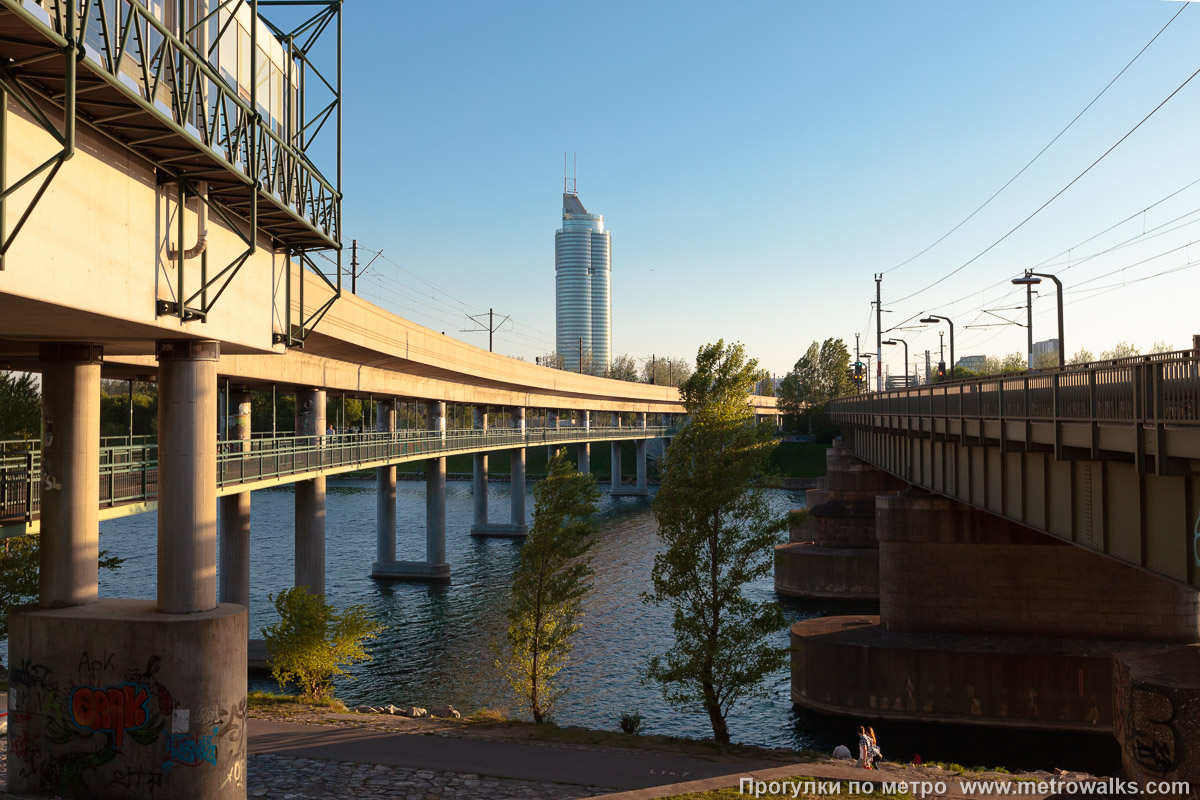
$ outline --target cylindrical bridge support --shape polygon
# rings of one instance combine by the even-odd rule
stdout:
[[[488,524],[488,454],[484,452],[476,452],[474,456],[473,487],[473,519],[474,527],[479,528]],[[475,406],[473,410],[473,428],[478,434],[486,435],[488,425],[487,410],[486,406]]]
[[[431,565],[446,565],[446,515],[445,506],[446,484],[446,457],[426,459],[426,488],[427,510],[426,533],[426,562]],[[432,431],[440,432],[443,437],[445,433],[445,403],[440,401],[427,403],[428,428]]]
[[[250,526],[251,492],[246,491],[220,497],[218,593],[220,602],[250,606]],[[224,446],[227,452],[250,451],[252,406],[250,391],[244,387],[230,390],[227,399],[229,413],[221,432],[226,437]]]
[[[39,347],[42,364],[42,409],[45,436],[42,454],[39,604],[43,607],[61,607],[95,602],[98,594],[98,540],[100,405],[100,364],[103,351],[98,344],[52,343]]]
[[[322,476],[295,482],[295,521],[294,586],[307,586],[311,594],[325,595],[326,478]],[[320,465],[324,443],[326,415],[326,395],[323,389],[301,388],[296,391],[296,436],[304,438],[309,451],[310,464],[315,468]]]
[[[583,474],[590,474],[590,443],[586,442],[582,442],[577,445],[577,471]],[[584,410],[578,412],[580,424],[585,436],[590,429],[590,411]]]
[[[644,438],[636,440],[636,487],[639,491],[648,492],[647,465],[647,440]]]
[[[216,582],[217,382],[218,343],[214,341],[176,340],[158,342],[159,400],[157,559],[157,610],[167,613],[192,613],[212,610],[217,604]]]
[[[621,441],[612,441],[610,444],[611,460],[610,493],[616,493],[620,491],[622,478],[621,447]]]
[[[511,525],[516,529],[524,529],[526,512],[525,461],[525,448],[521,446],[510,451],[511,473]],[[512,414],[514,425],[519,435],[525,435],[525,409],[521,407],[513,407]]]
[[[393,563],[396,559],[396,469],[395,464],[376,468],[376,503],[377,563]],[[387,399],[376,402],[376,430],[380,433],[393,433],[396,428],[396,413],[394,401]]]
[[[559,427],[559,413],[557,409],[547,409],[547,428],[549,432],[556,431]],[[551,442],[547,447],[546,451],[547,455],[547,464],[553,459],[555,451],[558,446],[556,442]]]

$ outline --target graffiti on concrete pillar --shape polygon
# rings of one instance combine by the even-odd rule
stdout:
[[[1178,765],[1177,733],[1174,726],[1175,710],[1171,699],[1156,692],[1134,688],[1132,694],[1132,720],[1127,729],[1132,728],[1132,750],[1137,763],[1148,770],[1161,774],[1172,772]]]
[[[145,685],[130,683],[106,687],[78,686],[71,692],[69,702],[72,723],[82,729],[87,729],[111,734],[114,748],[120,750],[124,745],[126,733],[136,731],[146,726],[151,720],[150,693]],[[153,730],[153,737],[157,737],[158,730]]]

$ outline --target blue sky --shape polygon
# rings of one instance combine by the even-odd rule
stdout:
[[[560,225],[563,151],[577,152],[579,197],[613,232],[614,352],[694,357],[697,346],[720,337],[742,341],[766,368],[782,375],[815,338],[875,339],[869,323],[874,273],[891,269],[947,232],[1009,179],[1063,128],[1182,7],[1163,0],[1024,2],[545,3],[541,2],[426,4],[353,0],[345,5],[345,236],[383,253],[362,293],[423,324],[486,347],[486,335],[461,333],[467,314],[493,307],[516,322],[497,336],[496,350],[528,359],[554,348],[554,231]],[[1179,221],[1197,223],[1151,238],[1154,228],[1200,207],[1200,183],[1086,245],[1081,242],[1197,179],[1199,76],[1087,175],[1011,237],[950,279],[904,302],[895,302],[970,260],[1056,193],[1200,68],[1200,7],[1189,7],[1068,132],[988,207],[927,254],[885,275],[885,328],[921,312],[950,315],[958,325],[957,355],[1024,351],[1024,328],[966,328],[990,317],[981,311],[1024,303],[1005,281],[1048,258],[1067,284],[1067,351],[1085,346],[1097,353],[1121,340],[1190,346],[1200,268],[1092,293],[1200,258],[1200,212]],[[1035,339],[1054,336],[1054,296],[1049,290],[1035,303]],[[929,329],[905,332],[915,355],[939,341]],[[1132,238],[1129,246],[1083,262],[1084,257]],[[898,347],[888,366],[901,370]]]

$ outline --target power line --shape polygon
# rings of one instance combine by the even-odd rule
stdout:
[[[1085,169],[1023,220],[979,253],[950,272],[924,287],[894,302],[902,302],[924,292],[948,279],[976,261],[1004,241],[1036,216],[1087,174],[1098,164],[1136,131],[1200,73],[1199,68],[1182,83],[1115,143],[1111,146]]]
[[[1076,123],[1141,56],[1154,42],[1175,20],[1190,3],[1185,3],[1171,18],[1122,69],[1069,123],[1024,166],[984,202],[950,230],[915,255],[884,271],[885,274],[904,266],[923,255],[955,232],[987,206],[1030,167]]]

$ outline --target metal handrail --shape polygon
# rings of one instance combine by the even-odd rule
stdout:
[[[883,415],[940,418],[946,417],[1055,422],[1059,421],[1115,424],[1189,426],[1200,425],[1200,351],[1189,350],[1035,371],[948,381],[916,388],[894,390],[836,399],[826,403],[825,410],[834,422],[862,423],[871,415]]]
[[[220,441],[218,445],[217,464],[218,488],[295,476],[299,481],[305,474],[363,464],[394,463],[422,457],[436,457],[493,448],[537,446],[572,440],[617,440],[671,436],[678,431],[674,426],[620,426],[584,428],[567,426],[525,428],[457,429],[444,431],[410,430]],[[158,441],[146,435],[133,444],[110,444],[100,447],[100,505],[105,508],[157,498]],[[42,481],[53,479],[42,475],[41,440],[0,441],[0,521],[30,520],[39,512]],[[129,437],[104,437],[126,442]]]

